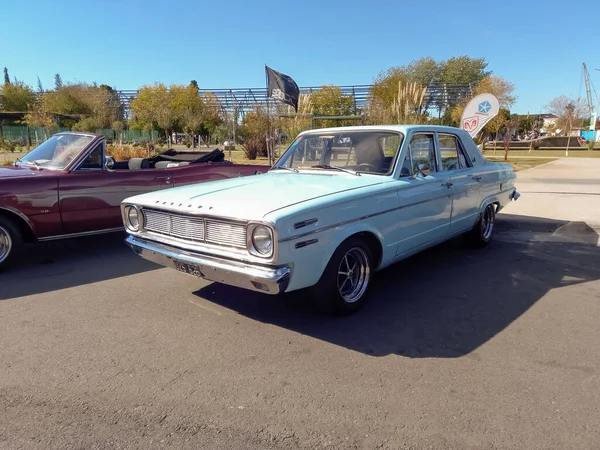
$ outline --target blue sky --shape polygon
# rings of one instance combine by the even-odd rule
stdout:
[[[300,86],[331,84],[370,84],[380,71],[428,55],[438,60],[465,54],[474,57],[485,57],[495,74],[515,83],[518,100],[512,112],[540,112],[551,99],[559,95],[586,96],[581,87],[581,62],[587,62],[593,84],[600,87],[600,55],[597,50],[600,39],[600,23],[585,12],[594,2],[572,3],[561,1],[506,0],[501,2],[450,1],[354,0],[289,1],[157,0],[30,0],[7,2],[0,16],[0,67],[7,66],[11,75],[35,87],[38,75],[45,87],[51,87],[55,73],[59,71],[64,81],[94,81],[122,89],[133,89],[159,81],[166,83],[186,83],[195,78],[202,88],[265,87],[264,64],[292,76]]]

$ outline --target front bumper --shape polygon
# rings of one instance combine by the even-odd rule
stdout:
[[[509,196],[509,200],[512,200],[517,201],[521,194],[515,189]]]
[[[125,241],[133,250],[137,254],[143,258],[158,264],[175,269],[183,263],[198,266],[199,272],[195,276],[211,281],[273,295],[284,292],[287,288],[291,274],[290,266],[271,267],[256,265],[188,251],[172,246],[129,235]]]

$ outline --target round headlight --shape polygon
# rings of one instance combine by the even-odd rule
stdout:
[[[263,255],[267,255],[272,252],[273,244],[273,237],[270,229],[263,225],[259,225],[255,227],[252,233],[252,242],[254,247],[257,252]]]
[[[127,211],[127,215],[128,227],[133,231],[138,231],[139,229],[139,214],[137,208],[133,207],[129,207]]]

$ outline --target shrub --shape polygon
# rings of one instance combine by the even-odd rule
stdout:
[[[588,149],[589,151],[593,151],[595,146],[595,142],[594,139],[590,139],[587,144],[588,144]]]
[[[155,150],[151,148],[150,155],[149,154],[145,147],[135,146],[128,146],[125,145],[121,146],[108,146],[106,154],[113,157],[118,161],[126,161],[132,158],[145,158],[153,155]]]
[[[266,155],[266,143],[261,139],[257,137],[248,137],[245,142],[242,146],[244,152],[246,156],[249,160],[256,160],[257,156],[261,156]]]
[[[0,151],[7,152],[15,152],[17,148],[17,143],[5,140],[5,139],[0,137]]]

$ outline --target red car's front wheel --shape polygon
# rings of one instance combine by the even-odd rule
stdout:
[[[13,221],[8,218],[0,216],[0,272],[6,268],[12,263],[19,251],[22,245],[22,236],[18,227],[14,223]]]

